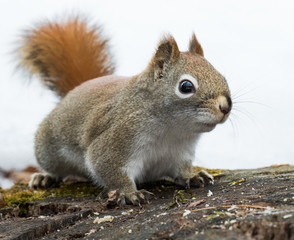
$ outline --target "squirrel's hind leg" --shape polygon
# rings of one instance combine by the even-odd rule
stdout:
[[[213,176],[209,174],[209,173],[204,170],[202,170],[199,172],[191,178],[189,182],[191,187],[205,187],[203,186],[214,184],[214,180]]]
[[[192,171],[192,166],[188,164],[182,167],[180,172],[178,176],[175,179],[175,183],[182,186],[186,187],[188,189],[191,187],[203,187],[212,184],[214,184],[214,180],[213,176],[208,173],[204,170],[202,170],[196,174],[195,175]]]

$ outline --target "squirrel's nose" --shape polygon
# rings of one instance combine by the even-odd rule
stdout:
[[[218,105],[219,109],[224,115],[228,114],[231,110],[232,106],[232,103],[231,98],[227,95],[222,95],[218,97],[217,102],[218,100]]]

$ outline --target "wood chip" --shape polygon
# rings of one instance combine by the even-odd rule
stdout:
[[[204,202],[206,202],[202,199],[200,200],[194,201],[190,203],[187,207],[188,208],[192,208],[197,206]]]
[[[106,222],[112,222],[114,218],[113,216],[107,215],[109,216],[105,216],[102,218],[97,217],[93,222],[94,224],[98,223],[98,224]]]

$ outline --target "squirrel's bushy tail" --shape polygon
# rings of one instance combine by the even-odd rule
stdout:
[[[65,96],[69,91],[81,83],[94,78],[112,74],[114,70],[107,44],[108,40],[102,38],[99,28],[95,26],[89,26],[87,22],[79,17],[70,18],[66,21],[61,23],[49,23],[41,24],[37,27],[26,32],[22,39],[21,46],[18,50],[19,55],[21,59],[20,66],[28,70],[31,75],[38,75],[43,83],[61,97]]]

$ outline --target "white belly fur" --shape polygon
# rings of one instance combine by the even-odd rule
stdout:
[[[125,170],[129,177],[137,183],[147,182],[157,180],[166,177],[175,178],[178,174],[179,170],[182,166],[187,164],[191,165],[194,158],[196,145],[199,135],[189,138],[185,137],[181,138],[177,138],[165,135],[163,138],[153,137],[141,134],[135,143],[133,148],[134,150],[124,170]]]

